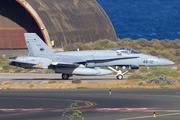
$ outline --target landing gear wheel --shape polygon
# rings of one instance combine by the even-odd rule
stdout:
[[[116,77],[117,79],[121,79],[122,80],[123,79],[123,75],[117,75]]]
[[[116,73],[116,78],[119,79],[123,79],[123,75],[124,75],[129,71],[127,71],[123,73],[121,69],[117,70],[111,67],[108,67],[109,69]]]
[[[67,74],[62,74],[62,79],[64,80],[68,80],[69,79],[69,75]]]

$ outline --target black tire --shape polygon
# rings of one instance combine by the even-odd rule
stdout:
[[[69,75],[67,74],[62,74],[62,79],[64,80],[68,80],[69,79]]]
[[[123,75],[119,75],[115,77],[118,79],[122,79],[121,80],[123,79]]]

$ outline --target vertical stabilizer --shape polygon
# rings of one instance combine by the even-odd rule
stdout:
[[[28,51],[28,55],[30,56],[37,57],[41,57],[48,58],[52,57],[53,53],[53,52],[43,41],[36,33],[26,33],[24,34],[25,38]]]

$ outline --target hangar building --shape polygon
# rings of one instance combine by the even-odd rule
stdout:
[[[1,0],[0,5],[0,49],[25,49],[26,47],[24,37],[24,33],[28,33],[33,32],[37,33],[44,41],[48,46],[52,48],[51,43],[52,39],[55,43],[55,48],[63,48],[64,45],[79,42],[87,43],[102,39],[108,39],[116,42],[117,37],[115,31],[111,22],[106,14],[99,4],[94,0]]]

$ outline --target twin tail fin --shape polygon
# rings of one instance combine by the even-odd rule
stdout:
[[[44,42],[36,33],[26,33],[24,34],[25,38],[28,51],[28,55],[31,56],[36,57],[51,58],[54,53],[53,52]]]

